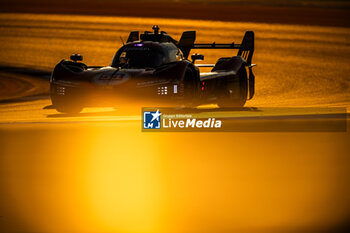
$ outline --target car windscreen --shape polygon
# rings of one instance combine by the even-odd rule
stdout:
[[[138,47],[134,46],[136,47],[126,47],[120,51],[118,51],[115,58],[114,58],[112,66],[116,67],[121,66],[131,68],[153,68],[159,66],[163,64],[164,57],[161,50],[153,48],[145,47]]]

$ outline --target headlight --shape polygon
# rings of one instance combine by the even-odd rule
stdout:
[[[56,94],[61,95],[65,95],[66,93],[66,87],[60,86],[56,86]]]
[[[158,91],[157,94],[160,95],[166,95],[168,92],[168,87],[166,86],[160,86],[162,87],[158,87]]]
[[[177,94],[178,92],[178,85],[175,85],[171,86],[161,86],[157,88],[157,94],[160,95],[167,95],[169,93],[174,92],[172,93]]]

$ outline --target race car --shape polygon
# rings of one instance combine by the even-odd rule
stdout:
[[[226,44],[219,44],[215,43],[201,44],[195,43],[196,31],[185,31],[178,42],[164,31],[159,32],[159,26],[152,26],[153,32],[146,31],[141,34],[137,31],[131,31],[127,41],[115,54],[110,65],[104,67],[88,66],[82,62],[82,54],[73,54],[69,60],[64,59],[55,66],[50,79],[50,94],[53,107],[59,112],[68,113],[79,113],[85,107],[97,105],[96,100],[109,99],[108,104],[116,107],[123,101],[134,100],[142,102],[146,100],[151,100],[154,106],[182,106],[193,107],[204,104],[215,103],[220,107],[243,107],[247,99],[251,99],[254,95],[255,79],[252,69],[255,64],[251,64],[254,50],[254,31],[246,31],[241,44],[230,43]],[[196,53],[191,56],[191,62],[188,58],[192,49],[238,49],[237,56],[219,58],[215,64],[195,64],[196,60],[203,60],[204,56]],[[208,67],[212,68],[210,72],[201,73],[199,68]]]

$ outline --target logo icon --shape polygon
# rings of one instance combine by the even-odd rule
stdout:
[[[144,111],[143,114],[143,128],[146,129],[160,129],[161,125],[161,111],[160,113],[158,109],[156,112],[152,111]]]

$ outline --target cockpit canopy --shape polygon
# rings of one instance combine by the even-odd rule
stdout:
[[[135,42],[129,43],[123,46],[118,50],[113,59],[111,65],[112,67],[135,68],[154,68],[170,63],[183,60],[183,55],[181,51],[177,46],[172,43],[164,43],[146,41],[142,42]]]

